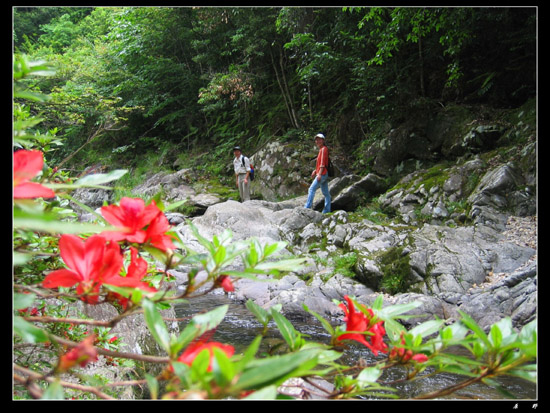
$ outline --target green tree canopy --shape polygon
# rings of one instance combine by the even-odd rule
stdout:
[[[28,55],[31,60],[46,60],[56,67],[56,76],[33,81],[32,90],[51,94],[53,99],[32,108],[33,112],[46,114],[42,128],[59,127],[58,134],[65,142],[56,155],[61,160],[94,137],[95,150],[110,150],[120,147],[132,148],[111,161],[131,162],[137,154],[168,147],[189,150],[214,147],[213,156],[226,156],[228,149],[237,142],[255,148],[272,137],[303,136],[322,129],[339,144],[354,147],[373,134],[379,124],[406,119],[414,108],[458,102],[474,104],[483,103],[501,107],[518,106],[536,93],[536,8],[398,7],[313,8],[281,7],[238,8],[228,7],[98,7],[94,8],[62,7],[15,7],[14,12],[14,53]]]

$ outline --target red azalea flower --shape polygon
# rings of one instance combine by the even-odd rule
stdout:
[[[403,347],[396,347],[398,346],[392,348],[390,352],[389,359],[397,361],[401,363],[405,363],[409,361],[409,360],[413,360],[419,363],[423,363],[428,361],[428,357],[424,354],[420,353],[414,354],[412,350],[407,350]],[[401,344],[406,345],[405,341],[403,331],[401,334]]]
[[[356,311],[352,300],[347,295],[343,297],[347,302],[347,307],[342,303],[338,306],[345,312],[346,330],[350,333],[344,333],[338,337],[338,341],[345,340],[355,340],[368,347],[377,357],[378,351],[387,352],[387,346],[382,339],[385,334],[385,330],[383,326],[383,321],[374,322],[375,318],[373,311],[367,308],[370,317],[360,311]],[[360,332],[367,332],[372,334],[367,336]],[[367,340],[367,337],[370,337],[370,344]]]
[[[218,279],[219,284],[223,289],[226,292],[233,292],[235,289],[233,284],[229,276],[225,275],[221,275]]]
[[[33,307],[30,311],[28,307],[24,309],[19,309],[18,312],[23,315],[30,316],[38,316],[39,314],[39,312],[37,308],[35,307]]]
[[[71,287],[77,284],[77,293],[85,296],[80,298],[87,303],[94,304],[98,303],[98,295],[99,289],[105,280],[119,273],[123,263],[123,258],[117,243],[108,243],[103,237],[95,235],[85,240],[70,234],[65,234],[60,237],[59,245],[60,253],[63,260],[70,269],[57,270],[47,275],[43,282],[44,288]]]
[[[36,197],[50,198],[55,197],[54,191],[40,184],[29,181],[37,175],[42,170],[43,164],[43,156],[42,152],[34,150],[19,150],[13,154],[13,182],[14,186],[13,193],[13,197],[18,199],[25,198],[38,198]]]
[[[170,239],[173,238],[165,233],[170,229],[170,225],[164,213],[160,212],[151,222],[148,227],[146,231],[146,241],[148,241],[155,247],[159,249],[164,251],[168,250],[172,250],[176,248]]]
[[[105,206],[101,208],[101,212],[104,218],[112,225],[121,228],[117,231],[105,231],[100,234],[110,241],[119,241],[126,240],[130,242],[143,243],[147,238],[147,234],[144,228],[152,222],[161,212],[153,200],[147,207],[141,198],[133,198],[123,197],[120,202],[119,206],[115,205]]]
[[[89,363],[97,360],[97,351],[93,345],[96,336],[92,335],[85,339],[76,346],[60,357],[57,369],[58,372],[66,372],[77,364],[84,368]]]
[[[137,288],[145,291],[156,292],[157,290],[141,280],[146,276],[148,265],[144,259],[138,256],[137,248],[131,247],[131,259],[126,276],[122,276],[119,274],[112,274],[108,277],[104,279],[104,284],[106,284],[123,287]],[[109,293],[126,309],[128,302],[128,298],[124,297],[117,293]]]
[[[191,365],[194,360],[203,350],[207,350],[210,355],[210,362],[207,371],[212,371],[212,365],[214,357],[214,348],[218,348],[222,350],[230,358],[234,353],[234,347],[230,345],[226,345],[218,342],[213,341],[207,342],[199,340],[198,342],[190,344],[183,353],[179,356],[178,361],[188,365]]]

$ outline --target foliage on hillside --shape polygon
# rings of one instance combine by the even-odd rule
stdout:
[[[536,94],[536,8],[285,8],[115,7],[110,8],[18,7],[14,9],[14,53],[53,64],[55,76],[26,81],[30,90],[52,96],[48,102],[19,105],[18,117],[40,114],[44,121],[36,126],[36,133],[55,135],[56,150],[49,161],[81,170],[99,160],[104,164],[130,168],[152,163],[157,167],[170,167],[176,162],[223,175],[231,147],[238,143],[251,153],[271,139],[303,139],[318,131],[325,132],[335,147],[351,155],[367,141],[380,140],[387,125],[395,125],[421,111],[432,111],[450,103],[487,104],[500,107],[517,107]]]

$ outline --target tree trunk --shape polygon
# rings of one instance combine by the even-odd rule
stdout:
[[[425,97],[424,75],[423,61],[422,44],[422,38],[420,35],[418,38],[419,64],[420,78],[420,85],[421,93],[422,97]]]
[[[275,72],[276,77],[285,105],[290,121],[294,128],[295,127],[296,127],[293,120],[291,109],[287,100],[287,97],[279,76],[278,71],[272,54],[271,53],[271,57],[273,68]]]

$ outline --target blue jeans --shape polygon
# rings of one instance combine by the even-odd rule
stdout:
[[[323,213],[327,213],[331,211],[331,198],[328,186],[328,174],[326,174],[321,176],[320,183],[317,179],[317,177],[315,177],[309,189],[307,202],[306,203],[305,208],[312,208],[314,197],[317,189],[321,188],[321,191],[325,198]]]

